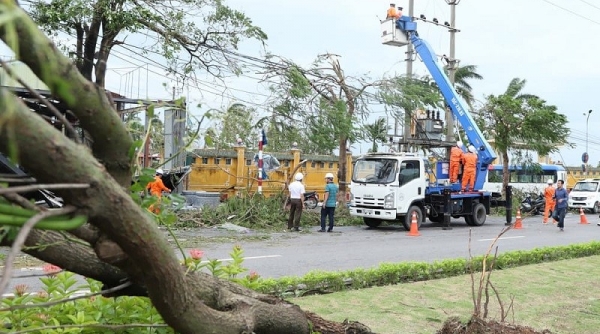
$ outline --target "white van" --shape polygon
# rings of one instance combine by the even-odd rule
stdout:
[[[577,209],[582,208],[596,214],[600,212],[600,179],[586,179],[577,182],[569,194],[568,205],[570,209]]]

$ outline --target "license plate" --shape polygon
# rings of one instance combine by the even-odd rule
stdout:
[[[363,211],[365,212],[364,213],[367,215],[371,215],[373,214],[373,210],[367,209]]]

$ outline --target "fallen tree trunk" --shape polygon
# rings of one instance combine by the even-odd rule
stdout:
[[[0,26],[0,36],[51,90],[77,117],[93,139],[92,153],[82,146],[71,141],[32,111],[8,90],[0,87],[0,152],[16,152],[17,160],[41,183],[81,183],[90,185],[88,189],[56,191],[64,198],[65,203],[76,207],[79,214],[87,214],[89,223],[98,230],[98,238],[90,238],[88,247],[66,243],[29,253],[62,267],[113,285],[124,278],[130,280],[136,287],[144,287],[150,299],[165,321],[179,333],[309,333],[309,319],[317,319],[333,328],[336,323],[325,321],[317,316],[308,316],[298,307],[279,298],[261,294],[230,282],[202,273],[188,273],[180,263],[166,239],[159,231],[154,221],[130,196],[131,162],[130,151],[133,142],[102,89],[87,81],[70,61],[59,52],[51,42],[13,1],[0,0],[0,16],[10,17],[11,30],[6,25]],[[59,237],[49,234],[45,237],[34,233],[28,238],[29,245],[39,245]],[[17,44],[12,38],[13,30],[18,38]],[[64,259],[56,256],[60,251]],[[88,260],[87,264],[77,263]]]

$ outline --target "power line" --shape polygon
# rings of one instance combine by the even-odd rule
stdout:
[[[584,0],[578,0],[592,7],[600,10],[600,7],[599,7],[588,2]]]
[[[209,93],[215,96],[223,97],[257,107],[263,108],[264,105],[245,100],[235,96],[228,94],[224,91],[222,92],[214,91],[211,85],[213,84],[220,87],[224,87],[228,89],[232,89],[225,86],[218,85],[213,83],[203,82],[195,78],[191,77],[187,79],[194,83],[193,87],[198,89],[200,92],[204,92]],[[120,59],[129,63],[136,64],[117,55],[119,55],[131,58],[137,61],[143,62],[130,55],[127,55],[113,49],[112,52],[116,58]],[[153,70],[148,70],[149,72],[159,76],[164,76],[164,73],[160,73]],[[142,56],[141,57],[148,61],[158,64],[160,64],[146,57]],[[166,70],[168,69],[161,67],[162,65],[156,67]],[[176,74],[180,74],[179,72],[173,71]],[[257,93],[253,93],[251,94],[261,95]],[[206,86],[201,88],[200,85]]]
[[[595,24],[600,25],[600,22],[599,22],[577,13],[571,10],[553,3],[548,0],[541,0],[551,5],[561,9],[568,12],[572,14]]]

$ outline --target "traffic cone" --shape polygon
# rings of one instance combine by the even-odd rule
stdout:
[[[513,228],[516,229],[521,229],[523,228],[522,223],[522,219],[520,209],[517,209],[516,218],[516,220]]]
[[[411,225],[409,233],[406,235],[411,236],[420,236],[420,234],[418,230],[418,225],[416,212],[413,212],[412,214]]]
[[[589,223],[585,214],[583,208],[580,208],[580,224],[589,224]]]

